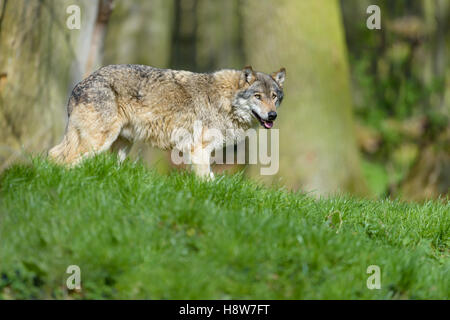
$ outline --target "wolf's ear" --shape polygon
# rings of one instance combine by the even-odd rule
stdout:
[[[251,84],[255,81],[256,77],[256,76],[251,66],[245,66],[242,71],[242,75],[240,81],[240,85],[241,87],[245,85],[246,83]]]
[[[283,67],[278,71],[271,74],[272,78],[281,86],[279,87],[283,87],[283,84],[285,79],[286,73],[286,69]]]

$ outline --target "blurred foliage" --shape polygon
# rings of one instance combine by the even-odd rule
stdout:
[[[447,161],[448,151],[448,141],[442,133],[448,128],[449,105],[444,101],[449,79],[447,55],[449,32],[448,26],[449,4],[443,1],[373,1],[369,4],[377,4],[381,9],[381,30],[368,30],[361,16],[369,17],[365,10],[368,5],[368,1],[341,1],[351,68],[355,114],[358,120],[358,140],[364,155],[364,164],[363,168],[372,191],[379,195],[398,195],[402,186],[411,174],[411,169],[419,161],[424,146],[429,144],[442,145],[438,153],[447,154],[442,161]],[[448,193],[448,181],[443,180],[443,192]],[[355,19],[355,15],[359,15],[362,19]],[[440,175],[445,177],[446,173],[441,171]]]

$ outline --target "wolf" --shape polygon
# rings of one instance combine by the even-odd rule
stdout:
[[[188,71],[161,69],[149,66],[128,64],[105,66],[93,73],[74,87],[67,105],[68,121],[62,142],[49,150],[49,157],[58,163],[75,165],[85,158],[107,150],[117,152],[119,160],[123,162],[134,141],[145,141],[163,150],[169,150],[176,147],[188,154],[193,171],[200,177],[214,177],[210,167],[211,152],[228,142],[207,135],[208,129],[214,129],[220,132],[237,132],[230,140],[237,141],[243,138],[243,132],[258,123],[266,129],[272,128],[273,122],[277,117],[277,110],[284,97],[283,87],[286,71],[284,67],[269,75],[254,71],[250,65],[240,70],[225,69],[210,73],[196,73]],[[201,131],[182,145],[173,138],[173,133],[180,128],[193,134],[195,122],[203,124]]]

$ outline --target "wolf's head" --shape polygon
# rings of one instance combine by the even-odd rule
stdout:
[[[239,82],[239,88],[233,100],[233,106],[238,115],[245,119],[251,119],[252,117],[258,121],[264,128],[269,129],[273,127],[273,122],[277,116],[277,108],[281,104],[283,97],[283,85],[286,73],[284,67],[270,75],[263,73],[253,71],[251,66],[247,66],[242,71]]]

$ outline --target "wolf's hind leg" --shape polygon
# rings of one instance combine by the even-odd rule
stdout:
[[[114,142],[111,147],[111,151],[116,152],[118,156],[119,162],[121,163],[124,161],[128,154],[131,148],[132,144],[129,140],[120,136]]]
[[[53,148],[49,152],[49,157],[58,163],[65,164],[75,165],[85,158],[89,157],[102,152],[108,150],[116,139],[120,128],[115,130],[113,128],[107,133],[89,135],[89,133],[74,129],[69,126],[67,131],[61,143]]]
[[[88,107],[81,112],[74,111],[70,117],[65,135],[62,142],[49,151],[49,156],[57,162],[60,163],[75,165],[85,158],[108,150],[117,139],[120,133],[122,126],[120,119],[113,117],[103,117],[94,111],[93,113],[91,108]]]

